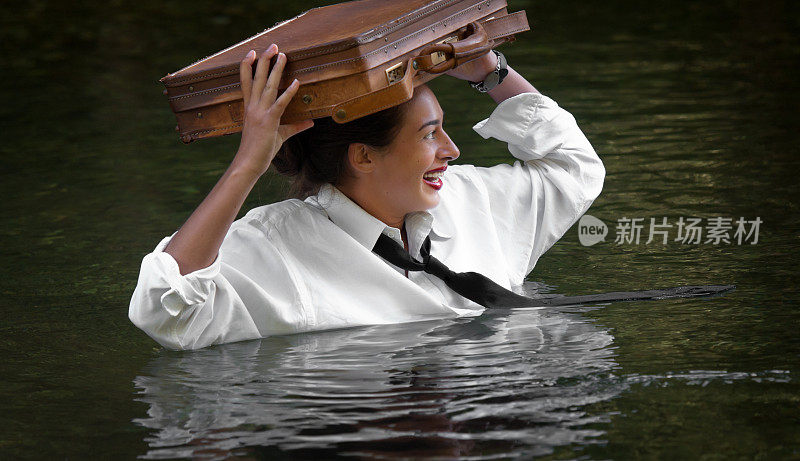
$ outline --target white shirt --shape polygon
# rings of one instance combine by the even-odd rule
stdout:
[[[208,267],[182,276],[174,259],[163,250],[171,237],[167,237],[143,259],[138,284],[130,302],[129,319],[163,346],[173,349],[196,349],[211,345],[283,334],[375,324],[387,324],[480,314],[483,308],[450,290],[439,278],[423,272],[404,272],[371,252],[381,232],[402,243],[399,231],[374,218],[331,185],[324,185],[316,196],[257,207],[232,224],[215,261]],[[577,221],[601,191],[605,168],[572,116],[546,96],[528,92],[503,101],[488,118],[473,127],[484,138],[492,137],[508,143],[509,152],[522,161],[485,168],[463,165],[450,166],[446,171],[439,205],[430,211],[409,214],[405,221],[411,255],[417,259],[422,241],[431,234],[431,254],[455,272],[477,271],[508,289],[521,284],[540,256]]]

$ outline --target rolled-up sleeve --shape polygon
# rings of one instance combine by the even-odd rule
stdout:
[[[171,255],[163,251],[171,237],[163,239],[153,252],[145,256],[142,263],[138,282],[129,307],[129,318],[138,327],[163,346],[172,349],[198,349],[211,345],[258,338],[275,334],[293,333],[305,328],[307,324],[300,287],[283,254],[274,241],[266,237],[262,224],[256,219],[245,219],[235,222],[224,241],[217,258],[210,266],[181,276],[177,263]]]
[[[145,256],[142,262],[138,282],[129,307],[129,317],[131,321],[164,347],[171,349],[198,349],[209,345],[261,337],[248,311],[228,281],[221,274],[221,262],[219,257],[208,267],[181,276],[177,263],[171,255],[163,251],[171,237],[167,237],[161,241],[153,252]]]
[[[534,267],[539,257],[557,241],[586,211],[601,191],[605,174],[603,164],[571,114],[558,106],[552,99],[537,93],[524,93],[502,102],[489,117],[474,126],[475,131],[485,138],[491,137],[506,142],[512,155],[521,161],[511,165],[503,164],[488,168],[476,168],[488,194],[493,221],[499,235],[505,236],[501,244],[515,280],[520,283]]]

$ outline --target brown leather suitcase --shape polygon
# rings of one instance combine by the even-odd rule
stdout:
[[[239,43],[162,78],[171,107],[178,120],[177,130],[183,142],[241,131],[244,113],[238,65],[251,48],[259,53],[274,43],[287,55],[287,62],[280,88],[286,88],[296,77],[301,85],[282,118],[283,123],[330,116],[337,122],[343,123],[411,99],[414,87],[426,82],[455,66],[480,56],[503,42],[512,41],[515,33],[529,30],[525,11],[508,14],[506,0],[359,0],[310,10]]]

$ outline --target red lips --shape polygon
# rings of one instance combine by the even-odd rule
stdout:
[[[443,185],[441,177],[444,172],[447,168],[447,165],[442,166],[442,167],[430,170],[426,172],[423,176],[422,180],[428,185],[436,190],[440,190]]]

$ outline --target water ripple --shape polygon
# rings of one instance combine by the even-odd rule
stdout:
[[[342,455],[378,457],[491,459],[495,457],[545,454],[564,444],[596,444],[606,434],[596,426],[610,420],[614,412],[590,412],[591,406],[614,399],[634,386],[663,386],[676,382],[704,386],[710,382],[759,381],[790,382],[790,373],[778,369],[757,373],[697,370],[659,375],[619,374],[610,332],[583,318],[575,309],[506,311],[468,320],[448,320],[363,328],[275,338],[228,345],[190,353],[161,353],[135,381],[139,400],[149,405],[148,417],[135,422],[152,430],[144,458],[192,457],[202,459],[219,459],[250,455],[271,446],[294,458]]]

